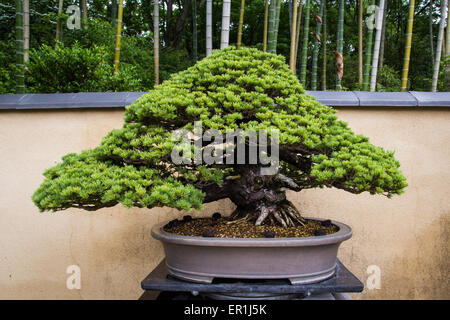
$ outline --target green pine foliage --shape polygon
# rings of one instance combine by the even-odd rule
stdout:
[[[284,57],[248,48],[236,49],[230,47],[223,50],[218,50],[192,67],[176,74],[126,108],[124,126],[109,133],[97,148],[65,156],[62,162],[44,172],[45,180],[32,197],[41,211],[54,211],[74,207],[94,210],[120,203],[128,207],[132,206],[149,208],[163,206],[187,210],[201,207],[204,195],[194,184],[200,181],[214,181],[220,186],[227,176],[233,175],[232,168],[222,164],[208,165],[176,165],[170,161],[170,153],[179,141],[171,137],[171,130],[181,128],[192,130],[194,121],[202,120],[204,129],[217,129],[224,133],[236,129],[278,129],[280,133],[279,140],[281,150],[294,150],[303,158],[311,161],[311,169],[303,171],[290,163],[281,161],[280,172],[294,180],[301,188],[334,187],[354,193],[367,192],[389,196],[402,193],[407,184],[399,168],[400,164],[394,157],[394,153],[372,145],[366,137],[354,134],[345,122],[338,120],[334,109],[320,103],[307,94],[286,63]]]

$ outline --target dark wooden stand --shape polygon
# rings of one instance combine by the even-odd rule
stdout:
[[[168,274],[165,259],[141,282],[141,287],[146,291],[139,299],[146,300],[198,300],[221,299],[296,299],[345,299],[346,295],[341,293],[356,292],[361,292],[363,289],[363,285],[338,259],[336,273],[334,277],[318,283],[301,285],[292,285],[287,279],[273,280],[254,280],[232,279],[214,279],[213,283],[209,284],[192,283],[177,279]]]

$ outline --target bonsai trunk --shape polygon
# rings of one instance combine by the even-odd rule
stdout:
[[[291,202],[286,199],[285,186],[293,182],[288,178],[280,174],[272,175],[262,175],[260,166],[243,166],[238,168],[239,175],[235,176],[232,186],[229,189],[229,197],[237,207],[230,217],[234,220],[243,219],[253,222],[256,225],[267,224],[274,225],[278,224],[284,227],[302,225],[304,225],[305,220]]]

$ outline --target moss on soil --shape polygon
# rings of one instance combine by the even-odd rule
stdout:
[[[325,222],[314,220],[307,220],[306,226],[290,227],[286,228],[278,226],[263,225],[257,226],[250,222],[244,220],[236,221],[231,221],[229,218],[223,217],[218,219],[206,218],[199,218],[188,221],[177,220],[174,224],[173,221],[164,227],[164,231],[178,235],[191,236],[203,236],[221,238],[256,238],[273,237],[277,238],[290,237],[309,237],[324,233],[328,235],[336,232],[340,229],[335,225]]]

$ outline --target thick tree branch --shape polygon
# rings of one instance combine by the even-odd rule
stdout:
[[[302,171],[306,173],[310,173],[312,163],[311,159],[300,155],[292,151],[290,151],[284,148],[280,148],[279,153],[281,161],[282,160],[295,166]]]

